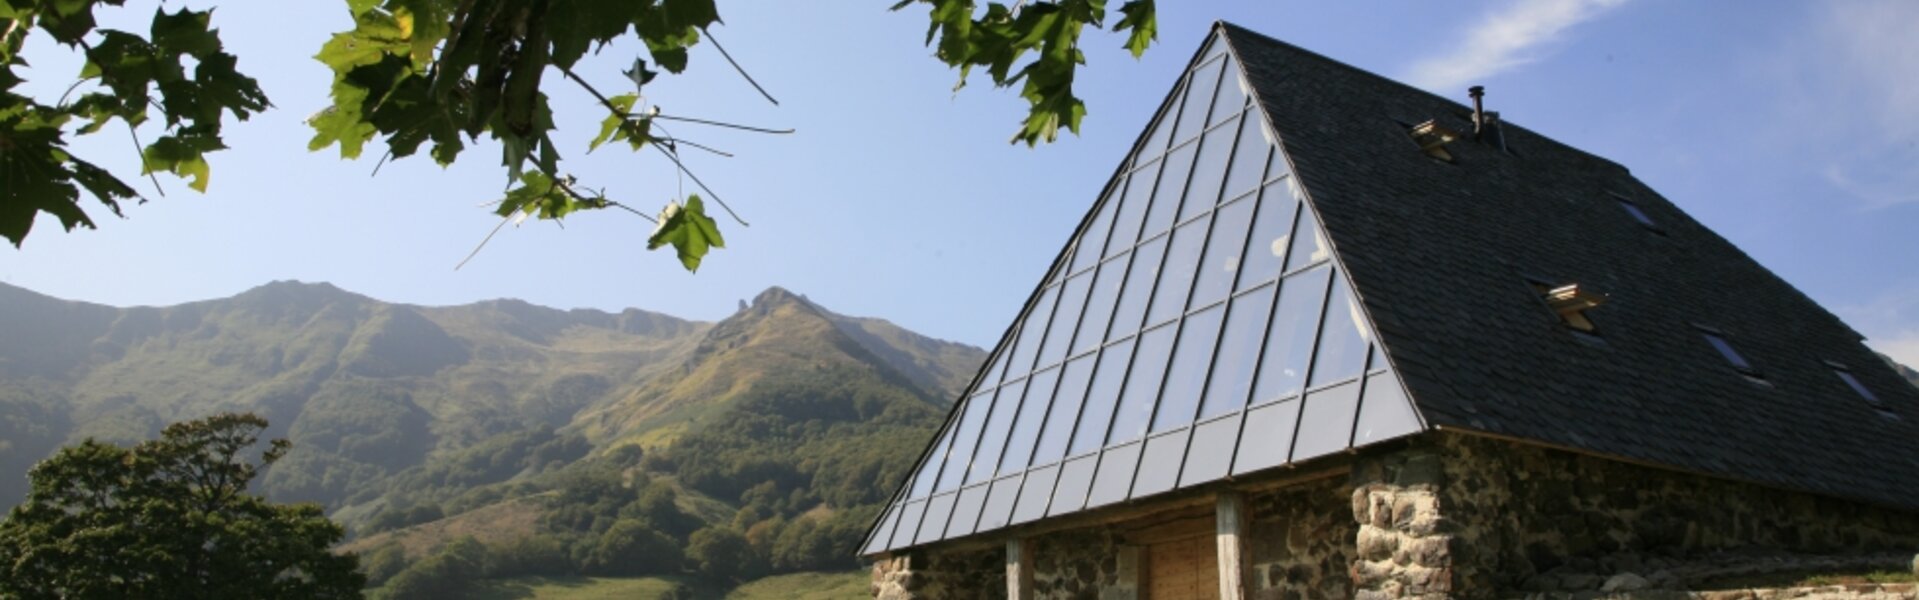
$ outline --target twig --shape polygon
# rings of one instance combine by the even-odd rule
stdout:
[[[667,151],[658,144],[649,145],[670,159],[679,170],[691,179],[732,217],[736,222],[745,227],[751,226],[738,216],[736,212],[694,174],[683,165],[674,152]],[[595,88],[574,73],[568,68],[561,68],[562,73],[580,85],[599,100],[601,104],[616,114],[627,116],[624,112],[620,110]],[[631,121],[622,120],[622,127],[632,127]]]
[[[579,200],[597,203],[606,207],[618,208],[630,212],[657,224],[657,219],[642,212],[620,203],[606,198],[603,194],[593,197],[586,196],[576,191],[562,178],[549,174],[549,176],[562,191]]]
[[[481,249],[513,218],[510,214],[502,218],[501,222],[459,263],[455,267],[456,272],[476,256]]]
[[[722,55],[742,76],[748,82],[764,97],[775,106],[780,105],[779,101],[772,96],[752,77],[738,64],[711,33],[709,29],[703,27],[702,32],[706,34],[707,38]]]
[[[145,165],[145,159],[143,149],[143,145],[138,138],[136,128],[130,123],[128,123],[129,134],[135,146],[136,153],[142,157],[143,166],[143,170],[155,187],[156,191],[161,197],[165,197],[166,195],[157,178],[153,171]]]
[[[795,133],[795,129],[770,129],[702,119],[661,114],[652,115],[653,118],[731,128],[770,134],[790,134]]]

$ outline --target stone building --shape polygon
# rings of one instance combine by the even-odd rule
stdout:
[[[1558,143],[1481,109],[1442,98],[1222,22],[1202,48],[1079,226],[863,546],[879,598],[1500,598],[1532,595],[1673,597],[1779,573],[1908,569],[1919,546],[1919,394],[1862,344],[1862,336],[1613,162]],[[1866,585],[1834,597],[1915,597],[1910,587]]]

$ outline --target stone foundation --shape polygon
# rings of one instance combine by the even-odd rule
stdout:
[[[869,588],[875,598],[881,600],[929,600],[1001,598],[1006,594],[1004,556],[1002,551],[983,550],[967,551],[935,551],[921,550],[879,560],[872,565],[872,581]]]
[[[1350,490],[1346,477],[1328,477],[1272,492],[1247,495],[1246,500],[1248,518],[1244,545],[1248,567],[1243,579],[1249,598],[1279,600],[1352,597],[1352,579],[1348,571],[1357,553],[1353,543],[1360,531],[1347,506]]]
[[[1137,597],[1136,576],[1122,577],[1122,567],[1129,567],[1127,575],[1135,575],[1137,564],[1123,564],[1122,558],[1137,557],[1137,551],[1123,546],[1116,533],[1107,527],[1059,532],[1032,539],[1034,574],[1033,592],[1038,599],[1124,599]]]

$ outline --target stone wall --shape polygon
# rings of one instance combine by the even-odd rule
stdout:
[[[1438,596],[1461,598],[1507,597],[1532,592],[1625,592],[1650,589],[1683,590],[1702,582],[1691,579],[1714,562],[1800,564],[1812,557],[1857,556],[1919,550],[1919,515],[1479,437],[1441,433],[1399,450],[1363,456],[1354,472],[1353,515],[1360,526],[1353,576],[1363,598]]]
[[[872,567],[871,593],[877,600],[934,600],[1004,598],[1006,594],[1004,551],[980,549],[976,550],[917,550],[876,561]]]
[[[1055,532],[1032,539],[1034,575],[1033,591],[1036,598],[1045,599],[1074,600],[1121,599],[1137,597],[1136,562],[1121,558],[1137,558],[1137,550],[1123,546],[1117,533],[1104,527]]]
[[[1245,496],[1248,520],[1243,543],[1247,569],[1242,580],[1250,598],[1261,600],[1290,600],[1352,597],[1352,580],[1348,571],[1356,555],[1354,541],[1359,534],[1359,526],[1352,517],[1348,506],[1351,490],[1348,478],[1335,476],[1311,481],[1279,490]]]

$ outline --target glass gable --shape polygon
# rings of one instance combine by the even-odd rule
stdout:
[[[1367,315],[1297,179],[1226,44],[1214,42],[1215,49],[1188,72],[1126,163],[1136,167],[1115,177],[1019,319],[890,506],[882,514],[861,550],[869,554],[984,532],[1286,465],[1421,431],[1426,427],[1395,373],[1385,363]]]

